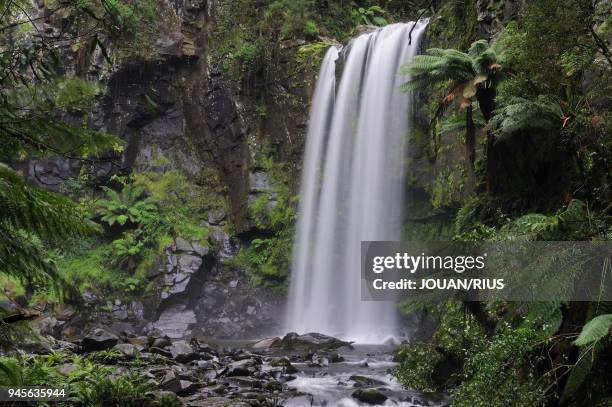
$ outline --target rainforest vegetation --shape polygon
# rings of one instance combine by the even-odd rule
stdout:
[[[246,322],[232,310],[239,306],[266,321],[281,318],[259,303],[287,296],[307,114],[316,74],[326,49],[376,27],[423,18],[430,19],[422,54],[406,62],[399,75],[411,75],[401,89],[422,101],[412,141],[433,174],[426,186],[412,178],[410,187],[423,192],[427,216],[405,222],[405,237],[414,240],[487,240],[606,241],[612,239],[612,74],[612,9],[608,1],[589,0],[479,1],[321,0],[232,0],[179,2],[160,0],[0,0],[0,386],[50,385],[70,388],[71,404],[90,406],[182,405],[176,396],[187,389],[160,391],[160,384],[198,380],[166,377],[168,350],[142,358],[126,348],[90,348],[90,352],[76,351],[75,342],[85,346],[87,330],[102,320],[122,332],[128,324],[160,330],[165,311],[179,328],[184,318],[202,323],[204,337],[228,329],[227,337],[240,335]],[[404,387],[426,393],[449,393],[453,406],[603,406],[612,403],[612,304],[605,302],[461,302],[459,298],[434,305],[415,297],[399,305],[403,314],[422,321],[424,334],[397,350],[393,374]],[[578,260],[554,256],[541,259],[533,274],[562,281],[581,278]],[[160,349],[166,345],[133,334],[113,334],[109,342]],[[185,311],[185,306],[213,313],[203,322]],[[197,293],[214,298],[219,291],[232,300],[190,301]],[[271,393],[282,384],[272,380],[263,386]],[[278,405],[278,400],[265,399],[251,405]],[[273,362],[289,372],[289,358]]]

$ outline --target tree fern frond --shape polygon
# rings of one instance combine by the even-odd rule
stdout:
[[[2,358],[0,361],[0,385],[9,387],[16,386],[21,386],[23,383],[23,379],[21,374],[22,368],[15,359],[6,358]]]
[[[0,166],[0,221],[15,229],[21,229],[34,233],[45,239],[52,239],[60,237],[82,236],[97,230],[96,225],[82,216],[78,216],[79,212],[78,206],[66,197],[28,185],[20,176],[8,168]]]
[[[561,119],[563,112],[561,107],[558,102],[551,98],[541,97],[534,101],[522,98],[513,98],[503,106],[497,109],[489,124],[490,128],[498,139],[502,139],[513,136],[519,133],[537,129],[537,130],[548,131],[560,128],[562,124]]]

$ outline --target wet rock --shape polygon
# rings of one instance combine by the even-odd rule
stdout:
[[[312,355],[311,361],[309,364],[310,367],[327,367],[330,363],[328,358],[318,354],[316,353]]]
[[[83,351],[88,352],[98,351],[107,349],[111,348],[117,344],[118,340],[117,336],[101,328],[97,328],[84,337],[81,342],[81,346]]]
[[[123,344],[118,344],[113,347],[113,349],[120,353],[125,357],[129,359],[135,358],[139,353],[139,352],[135,346],[129,343],[121,343]]]
[[[73,372],[77,370],[78,368],[75,364],[71,363],[66,363],[57,367],[56,369],[59,374],[63,376],[68,376]]]
[[[213,361],[209,360],[199,360],[195,362],[198,369],[207,370],[215,369],[216,367],[215,363]]]
[[[58,327],[58,321],[55,317],[51,316],[47,316],[45,317],[39,318],[31,322],[31,325],[34,331],[41,335],[54,335],[56,327]]]
[[[148,338],[143,336],[138,336],[140,337],[127,337],[126,340],[129,344],[131,344],[139,351],[143,350],[147,344]]]
[[[66,353],[76,353],[79,349],[78,345],[77,344],[61,340],[55,340],[55,344],[57,348],[58,351]]]
[[[209,236],[210,241],[212,242],[214,247],[217,252],[217,256],[222,259],[233,257],[237,254],[238,250],[237,245],[233,242],[231,238],[222,228],[218,227],[213,227]]]
[[[241,376],[234,376],[232,377],[228,377],[227,379],[229,383],[242,387],[255,388],[262,388],[262,382],[259,380],[251,377]]]
[[[174,371],[170,370],[166,374],[162,380],[161,385],[164,390],[173,392],[180,396],[186,396],[194,394],[200,386],[198,384],[188,380],[181,379]]]
[[[152,335],[146,338],[149,346],[153,347],[164,348],[168,346],[171,346],[172,342],[168,336],[162,336]]]
[[[265,391],[266,390],[272,392],[278,391],[279,392],[283,390],[283,388],[282,383],[276,380],[274,380],[269,382],[264,386]]]
[[[224,219],[225,219],[226,215],[225,209],[222,207],[211,210],[208,214],[208,220],[209,224],[213,225],[217,225],[221,224]]]
[[[225,394],[227,390],[226,386],[222,384],[218,384],[210,386],[209,386],[202,389],[204,392],[217,394],[220,395]]]
[[[191,243],[179,237],[175,239],[175,249],[179,251],[189,252],[193,252],[194,251],[192,246]]]
[[[333,337],[318,333],[310,333],[302,335],[298,335],[297,333],[288,333],[282,340],[282,348],[289,350],[307,350],[311,351],[322,350],[333,350],[345,346],[351,347],[351,342],[347,342]]]
[[[171,344],[170,350],[173,359],[180,363],[187,363],[191,361],[199,359],[200,357],[199,353],[194,350],[192,346],[185,341],[177,341]]]
[[[255,367],[260,363],[255,359],[245,359],[229,364],[225,373],[225,376],[229,377],[238,376],[250,376],[256,371]]]
[[[370,377],[358,375],[354,375],[349,377],[349,380],[351,380],[355,382],[354,387],[375,387],[384,386],[387,384],[384,382]]]
[[[284,357],[276,359],[274,359],[270,362],[270,366],[275,367],[281,367],[283,368],[285,373],[289,374],[293,374],[298,372],[298,369],[294,367],[291,363],[288,358]]]
[[[76,311],[72,308],[68,306],[65,306],[56,316],[57,320],[62,321],[67,321],[71,319],[76,313]]]
[[[190,335],[191,331],[190,327],[196,323],[196,316],[193,310],[186,309],[185,305],[177,304],[177,305],[169,307],[162,312],[157,321],[156,321],[151,325],[156,329],[171,338],[178,339]]]
[[[352,393],[352,397],[363,403],[374,405],[378,405],[383,403],[387,400],[387,396],[386,396],[377,390],[373,389],[359,389]]]
[[[328,359],[330,364],[331,363],[340,363],[344,361],[345,359],[337,353],[330,353],[325,355]]]
[[[255,172],[249,174],[249,179],[250,191],[253,193],[274,192],[268,174],[259,171]]]
[[[268,349],[280,346],[282,341],[279,337],[269,337],[271,338],[266,338],[259,341],[252,345],[252,348],[255,349],[259,350],[264,349]]]
[[[172,358],[172,354],[170,351],[160,348],[154,347],[149,348],[149,350],[150,353],[157,354],[163,356],[167,358]]]

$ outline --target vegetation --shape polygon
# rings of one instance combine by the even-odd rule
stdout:
[[[287,173],[282,166],[274,162],[267,154],[260,158],[261,164],[267,174],[270,174],[273,185],[273,192],[263,194],[249,205],[250,215],[254,222],[256,227],[265,230],[272,230],[273,234],[269,237],[253,239],[248,247],[241,250],[236,260],[238,264],[245,266],[254,284],[264,284],[279,288],[286,287],[288,273],[290,268],[290,263],[293,241],[293,229],[296,213],[296,198],[288,187]]]
[[[154,405],[165,406],[176,406],[176,398],[156,398],[154,391],[157,390],[145,382],[144,378],[135,373],[132,369],[139,361],[132,361],[126,372],[118,372],[116,368],[106,365],[104,361],[117,356],[104,351],[83,357],[58,353],[54,353],[34,358],[30,357],[19,359],[10,357],[0,358],[0,386],[40,386],[51,385],[56,388],[66,389],[70,401],[60,405],[81,405],[89,407],[99,407],[111,405],[132,406]]]
[[[465,138],[468,187],[473,187],[475,182],[476,136],[476,128],[474,120],[473,105],[475,100],[486,122],[492,117],[495,104],[496,88],[503,77],[502,67],[494,50],[485,40],[480,40],[473,43],[467,53],[452,49],[428,49],[425,55],[417,55],[406,65],[402,68],[401,73],[410,76],[410,80],[401,87],[405,91],[420,89],[435,85],[441,85],[448,89],[444,98],[437,109],[434,120],[438,119],[448,105],[454,101],[458,107],[465,110]]]
[[[442,95],[427,111],[438,121],[433,123],[434,136],[462,132],[476,134],[476,145],[485,144],[484,154],[474,165],[476,176],[475,195],[465,201],[455,215],[455,239],[498,241],[594,241],[611,239],[609,172],[610,117],[600,95],[603,89],[610,89],[609,51],[602,38],[610,38],[601,2],[566,0],[559,2],[540,0],[529,3],[520,18],[506,23],[498,37],[490,41],[478,40],[470,23],[453,26],[455,38],[435,37],[437,41],[455,46],[451,49],[435,48],[409,62],[402,72],[413,75],[404,89],[425,89],[429,94]],[[597,405],[609,401],[609,380],[600,376],[610,368],[606,360],[610,351],[610,303],[538,302],[513,302],[496,301],[460,303],[458,298],[433,307],[430,297],[403,302],[402,311],[436,315],[440,322],[431,341],[409,345],[398,353],[399,366],[395,374],[405,386],[428,391],[445,389],[451,392],[455,406]],[[525,266],[532,272],[520,282],[564,295],[580,279],[593,255],[586,247],[572,252],[541,253],[540,257],[527,259]],[[446,25],[475,17],[453,14],[448,4],[435,11]],[[437,240],[446,232],[437,225],[421,225],[430,240]],[[511,280],[516,274],[509,261],[495,265],[504,278]],[[435,13],[430,31],[437,30],[438,21]],[[434,138],[434,148],[440,152],[444,147]],[[476,109],[482,114],[482,119],[473,120]],[[475,156],[466,152],[466,163]],[[432,194],[433,205],[440,194]]]
[[[430,2],[382,0],[329,1],[309,0],[220,0],[203,26],[180,27],[177,14],[166,0],[45,0],[40,21],[27,0],[0,1],[0,283],[4,298],[17,306],[17,316],[25,318],[30,308],[56,305],[67,299],[75,303],[87,292],[110,298],[134,299],[148,293],[147,273],[179,237],[206,247],[212,244],[211,229],[221,229],[242,242],[233,264],[246,271],[253,284],[285,289],[289,272],[296,204],[296,157],[301,143],[292,138],[290,125],[300,126],[309,83],[330,43],[345,42],[365,26],[380,26],[420,14],[432,17],[428,33],[433,48],[407,62],[401,74],[410,75],[403,90],[427,92],[432,146],[423,154],[432,161],[452,148],[440,140],[456,134],[465,145],[465,168],[442,168],[429,188],[432,208],[454,214],[454,222],[407,224],[407,238],[528,242],[570,240],[592,242],[612,239],[610,173],[612,158],[611,68],[609,8],[605,2],[584,0],[534,0],[509,21],[504,21],[497,36],[482,40],[475,0]],[[456,406],[602,405],[610,400],[611,308],[609,303],[462,301],[459,297],[432,306],[432,298],[413,298],[402,304],[402,311],[432,317],[439,321],[430,341],[413,343],[398,350],[396,376],[405,387],[425,391],[449,391]],[[205,222],[212,209],[227,208],[227,194],[209,168],[188,176],[160,153],[149,170],[123,168],[119,158],[125,153],[122,139],[101,131],[91,117],[104,101],[105,88],[92,80],[90,60],[103,58],[102,74],[131,58],[154,59],[159,33],[182,32],[187,42],[192,29],[206,31],[211,73],[226,78],[245,103],[252,167],[270,177],[271,190],[255,192],[244,211],[252,229],[238,236],[233,213],[214,227]],[[80,357],[57,354],[0,358],[0,385],[51,385],[70,387],[72,401],[87,406],[126,405],[178,405],[174,398],[156,398],[146,380],[134,373],[138,360],[122,363],[122,370],[110,367],[120,356],[107,352]],[[564,282],[578,281],[591,254],[586,250],[571,253],[556,253],[527,259],[531,282],[562,291]],[[79,166],[79,176],[65,181],[55,192],[35,186],[26,168],[33,159],[61,159]],[[0,344],[17,343],[30,332],[4,319],[12,316],[0,309]],[[112,167],[113,178],[100,180],[95,174],[100,165]],[[56,17],[62,22],[61,34],[39,23]],[[498,270],[510,279],[513,269],[501,263]],[[58,372],[67,363],[76,366],[68,375]],[[155,111],[159,106],[147,96],[147,107]],[[75,60],[68,70],[65,58]]]

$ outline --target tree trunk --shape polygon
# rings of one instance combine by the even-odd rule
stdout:
[[[496,91],[493,86],[489,85],[488,87],[481,87],[477,90],[476,95],[480,109],[486,122],[488,122],[491,118],[495,109],[495,103]],[[494,178],[493,152],[494,144],[494,137],[491,131],[487,129],[487,138],[485,150],[486,164],[486,192],[489,193],[492,191]]]
[[[471,105],[466,108],[466,125],[465,142],[466,168],[467,184],[466,186],[468,191],[473,191],[475,186],[475,163],[476,131],[473,118],[473,109]]]

